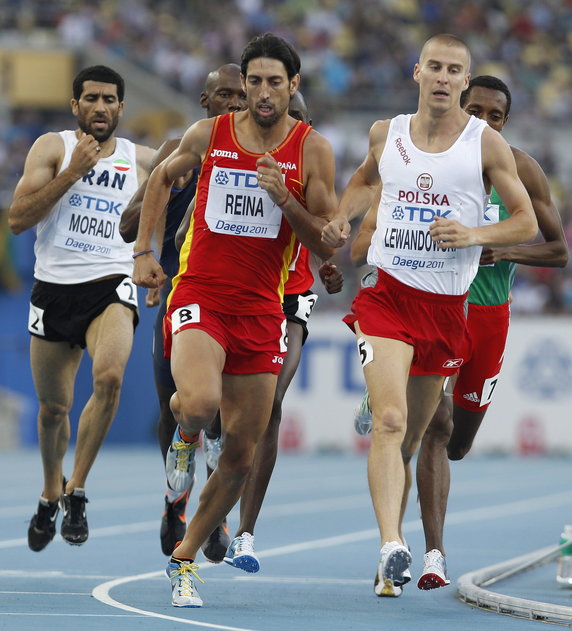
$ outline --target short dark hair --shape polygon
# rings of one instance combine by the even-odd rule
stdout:
[[[124,100],[125,85],[123,78],[115,70],[103,65],[96,65],[85,68],[78,73],[73,82],[73,98],[78,101],[83,91],[83,83],[86,81],[94,81],[103,83],[116,84],[119,103]]]
[[[278,60],[282,62],[287,72],[288,79],[292,79],[295,75],[299,74],[301,64],[299,55],[295,50],[292,45],[282,38],[270,33],[254,37],[246,46],[241,57],[241,73],[246,77],[248,63],[253,59],[264,57]]]
[[[488,75],[481,75],[471,79],[466,90],[461,93],[460,102],[462,108],[468,100],[470,91],[474,87],[482,87],[502,92],[506,97],[506,107],[505,116],[508,116],[511,108],[511,93],[507,85],[500,79],[496,77]]]

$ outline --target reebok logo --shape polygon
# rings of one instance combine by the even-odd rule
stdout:
[[[473,392],[468,394],[464,394],[463,397],[464,398],[469,401],[476,403],[480,403],[480,399],[477,394],[476,392]]]
[[[408,165],[411,163],[411,159],[408,155],[406,150],[402,143],[402,139],[400,137],[395,140],[395,145],[403,160],[406,165]]]
[[[449,359],[444,362],[443,367],[446,368],[456,368],[460,367],[463,363],[463,358],[457,358],[455,359]]]

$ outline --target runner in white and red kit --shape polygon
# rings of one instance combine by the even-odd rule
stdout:
[[[381,536],[380,560],[374,584],[376,595],[409,581],[410,553],[399,530],[400,516],[404,510],[411,479],[408,463],[414,454],[439,401],[445,377],[454,374],[470,354],[464,309],[466,294],[477,269],[482,245],[518,244],[536,236],[537,225],[528,194],[518,178],[514,159],[507,143],[483,121],[474,120],[460,108],[459,99],[469,80],[470,52],[462,40],[445,33],[427,40],[412,74],[420,89],[417,113],[374,123],[371,129],[367,156],[351,179],[341,199],[338,216],[324,228],[322,239],[330,246],[341,247],[349,237],[349,220],[368,209],[381,180],[382,190],[376,229],[368,255],[368,263],[378,268],[377,285],[360,290],[345,321],[355,329],[373,414],[373,431],[368,463],[369,486]],[[486,200],[492,183],[505,202],[510,218],[495,225],[483,225]]]

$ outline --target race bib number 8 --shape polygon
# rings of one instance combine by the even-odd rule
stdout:
[[[172,315],[172,334],[175,335],[184,326],[190,323],[196,323],[200,322],[200,306],[197,304],[192,304],[176,309]]]
[[[212,232],[237,236],[244,236],[264,238],[276,238],[280,230],[282,215],[280,208],[273,203],[266,191],[259,187],[256,171],[218,167],[214,165],[211,174],[205,216],[208,227]]]
[[[287,324],[287,320],[284,319],[281,324],[281,334],[280,338],[279,343],[280,352],[283,353],[287,352],[288,344]]]

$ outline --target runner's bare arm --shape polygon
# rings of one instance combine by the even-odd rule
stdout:
[[[502,199],[510,217],[498,223],[485,226],[467,227],[456,221],[437,217],[430,227],[430,234],[439,249],[455,247],[462,248],[475,245],[490,246],[519,244],[533,239],[537,235],[538,226],[529,196],[517,173],[515,160],[509,146],[499,133],[487,126],[483,131],[482,139],[483,171],[485,176],[492,184]]]
[[[194,197],[188,206],[184,216],[177,230],[175,237],[175,247],[177,251],[180,251],[182,247],[186,237],[190,224],[191,217],[195,207],[195,199]]]
[[[160,266],[151,254],[151,241],[159,218],[169,200],[170,191],[174,181],[199,166],[208,147],[213,123],[213,119],[205,119],[194,124],[185,134],[178,148],[154,169],[149,179],[143,200],[137,237],[134,248],[134,253],[147,252],[136,257],[134,266],[133,279],[135,283],[144,287],[156,287],[161,286],[166,278]]]
[[[129,243],[136,239],[142,203],[147,185],[149,173],[151,172],[179,146],[180,138],[165,141],[161,146],[153,155],[146,174],[144,180],[140,180],[140,186],[121,215],[119,230],[123,240]]]
[[[351,230],[349,221],[365,212],[370,206],[380,181],[379,172],[379,160],[383,150],[389,126],[389,121],[378,121],[370,128],[368,152],[363,162],[352,176],[342,195],[336,217],[323,229],[322,240],[332,247],[342,247],[347,241]]]
[[[323,262],[318,271],[320,279],[324,286],[328,294],[339,293],[343,288],[344,280],[343,273],[338,269],[336,265],[329,262]]]
[[[141,184],[146,181],[152,169],[152,165],[156,151],[154,148],[142,145],[136,145],[137,177],[138,184]]]
[[[260,187],[267,191],[273,202],[280,206],[281,210],[302,244],[318,256],[325,260],[332,256],[333,250],[321,242],[321,231],[335,212],[337,201],[334,189],[335,167],[333,153],[329,141],[312,129],[304,144],[304,165],[303,182],[298,183],[304,191],[306,209],[288,192],[279,166],[271,155],[267,153],[257,161]]]
[[[38,138],[28,153],[22,176],[16,187],[8,215],[10,229],[13,233],[18,234],[34,226],[47,216],[56,203],[74,183],[90,171],[97,162],[98,156],[96,148],[99,144],[91,135],[82,135],[72,154],[69,166],[58,174],[59,169],[64,156],[64,146],[61,137],[56,133],[49,133]]]
[[[377,192],[374,197],[372,204],[364,217],[360,226],[358,232],[351,245],[350,258],[355,266],[365,265],[367,261],[367,254],[371,241],[372,236],[376,229],[377,217],[377,213],[380,201],[382,188],[380,185]]]
[[[542,236],[545,241],[528,245],[519,245],[502,248],[487,249],[483,256],[489,255],[484,264],[494,263],[499,260],[505,260],[520,264],[553,267],[564,267],[568,261],[568,247],[561,220],[560,215],[552,199],[547,178],[539,164],[525,152],[512,146],[511,148],[516,161],[518,174],[530,197]]]

